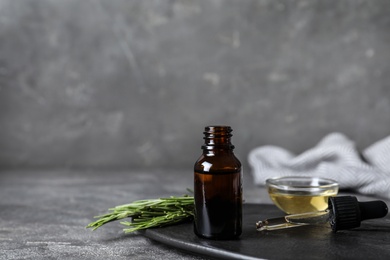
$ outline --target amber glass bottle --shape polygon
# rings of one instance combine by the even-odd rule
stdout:
[[[231,143],[232,129],[228,126],[209,126],[205,128],[204,136],[205,143],[202,147],[203,153],[194,165],[194,186],[195,212],[194,231],[198,236],[213,239],[231,239],[238,238],[242,232],[242,187],[241,164],[233,152],[234,147]]]

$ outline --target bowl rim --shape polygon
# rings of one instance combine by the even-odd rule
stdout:
[[[307,191],[315,189],[316,190],[338,189],[340,187],[339,186],[338,182],[332,179],[315,176],[277,176],[279,177],[274,177],[266,179],[266,185],[267,187],[271,187],[279,190],[290,191],[288,190],[295,191]],[[292,185],[279,183],[277,182],[283,180],[287,180],[289,179],[292,181],[297,180],[295,181],[310,180],[317,180],[323,182],[325,182],[325,184],[319,185],[303,185],[305,184],[297,185]]]

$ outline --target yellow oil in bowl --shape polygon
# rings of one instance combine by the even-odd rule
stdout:
[[[331,196],[336,196],[338,193],[339,186],[337,182],[329,179],[314,177],[300,177],[291,176],[287,177],[280,177],[267,179],[266,183],[269,195],[274,204],[287,214],[295,214],[309,212],[321,211],[328,208],[328,198]]]

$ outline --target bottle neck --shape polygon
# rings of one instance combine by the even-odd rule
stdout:
[[[204,138],[205,142],[202,148],[205,152],[209,153],[224,152],[232,152],[234,148],[234,144],[233,146],[231,142],[232,133],[231,135],[232,130],[230,126],[209,126],[205,128],[204,134]]]

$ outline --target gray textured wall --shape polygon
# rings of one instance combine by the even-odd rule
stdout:
[[[235,131],[233,139],[237,151],[243,162],[252,148],[265,144],[275,144],[300,152],[312,146],[328,132],[337,131],[345,133],[364,147],[389,134],[390,116],[390,1],[326,1],[223,0],[186,1],[72,0],[0,0],[0,167],[191,167],[200,153],[203,127],[209,124],[230,124]]]

